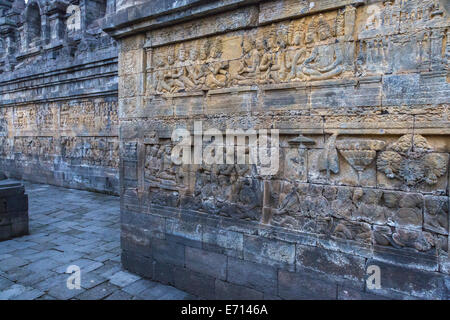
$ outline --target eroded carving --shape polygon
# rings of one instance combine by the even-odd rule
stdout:
[[[405,135],[396,142],[390,145],[387,150],[381,153],[377,161],[378,170],[382,172],[390,179],[398,179],[402,181],[408,186],[413,187],[423,183],[430,185],[434,185],[438,183],[438,179],[447,173],[448,156],[444,154],[435,153],[424,137],[420,135]]]

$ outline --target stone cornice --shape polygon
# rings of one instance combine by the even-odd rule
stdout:
[[[149,1],[142,4],[126,8],[106,17],[103,21],[102,26],[105,32],[109,33],[113,38],[122,38],[134,34],[165,27],[200,18],[205,16],[224,12],[248,5],[260,4],[260,11],[264,10],[265,7],[270,9],[270,3],[273,1],[257,0],[216,0],[212,1],[192,0],[187,0],[181,1],[172,0],[168,1]],[[298,1],[290,0],[283,0],[287,7],[292,9],[279,15],[273,17],[265,15],[261,12],[259,19],[259,24],[263,25],[284,19],[294,18],[320,12],[343,7],[349,5],[363,5],[368,0],[338,0],[334,1],[324,0],[310,1],[310,5],[305,7],[305,4]]]

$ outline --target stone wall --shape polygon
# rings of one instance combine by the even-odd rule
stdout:
[[[115,0],[67,0],[56,1],[30,0],[26,3],[22,0],[0,2],[0,169],[10,177],[63,186],[119,194],[119,174],[118,103],[117,46],[114,40],[101,30],[101,22],[105,15],[115,12]]]
[[[130,270],[206,298],[282,299],[313,298],[345,299],[366,298],[408,298],[447,299],[450,282],[449,235],[449,193],[450,113],[448,60],[450,56],[448,2],[435,0],[383,1],[299,1],[295,0],[237,1],[150,1],[125,8],[106,20],[105,29],[120,41],[119,86],[119,113],[121,137],[122,262]],[[214,164],[175,165],[169,158],[175,143],[171,138],[175,128],[186,128],[196,137],[194,122],[201,122],[203,129],[280,129],[280,170],[269,178],[261,174],[261,164],[246,165]],[[366,280],[374,266],[381,269],[381,288],[372,288]],[[210,137],[203,142],[205,149],[211,141]]]

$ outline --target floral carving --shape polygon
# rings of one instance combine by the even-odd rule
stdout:
[[[401,137],[398,141],[389,146],[386,151],[381,153],[377,161],[378,170],[382,172],[389,178],[404,181],[407,185],[412,187],[422,183],[430,185],[435,185],[438,181],[447,171],[448,158],[444,155],[433,152],[433,148],[429,145],[426,139],[420,135],[406,135]]]

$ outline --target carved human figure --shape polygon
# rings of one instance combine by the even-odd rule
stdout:
[[[199,52],[198,47],[194,45],[191,47],[189,57],[189,62],[186,66],[186,70],[187,74],[186,75],[193,84],[194,86],[192,89],[198,90],[202,88],[205,83],[205,73],[203,64],[198,62],[199,56]],[[204,58],[204,53],[203,56]]]
[[[275,211],[274,209],[274,214],[277,215],[294,214],[300,211],[301,197],[298,191],[298,184],[299,183],[295,182],[293,183],[295,184],[289,185],[288,190],[286,190],[285,196],[282,200],[279,206]]]
[[[208,74],[206,78],[206,86],[211,89],[215,89],[222,88],[226,86],[229,78],[229,71],[228,73],[229,63],[226,61],[221,61],[220,59],[222,54],[223,46],[222,39],[218,39],[212,43],[207,61]]]
[[[171,88],[170,91],[172,93],[181,91],[185,89],[185,86],[183,82],[180,78],[182,74],[182,70],[179,69],[175,63],[175,55],[173,50],[169,49],[168,52],[167,59],[168,65],[168,69],[165,74],[165,78],[166,80],[169,84]]]
[[[288,36],[285,30],[280,30],[276,35],[276,39],[273,40],[272,46],[275,42],[276,45],[272,47],[273,60],[273,64],[271,68],[270,77],[272,79],[277,83],[282,82],[287,79],[289,71],[287,66],[286,55]]]
[[[241,45],[243,50],[244,55],[241,60],[239,69],[237,74],[234,78],[234,82],[241,85],[249,85],[254,83],[256,76],[257,71],[260,61],[260,57],[254,41],[247,36],[245,36],[242,41]]]
[[[329,25],[322,15],[320,16],[317,25],[317,31],[319,42],[314,48],[310,56],[306,59],[301,68],[301,72],[311,80],[320,80],[329,79],[339,75],[343,72],[343,57],[341,47],[338,41],[332,42],[332,32]],[[311,33],[307,36],[310,40]]]
[[[261,59],[259,68],[260,74],[260,78],[258,82],[261,84],[269,83],[273,83],[275,82],[273,69],[276,51],[278,50],[273,30],[271,30],[269,37],[263,41],[264,49],[264,53]]]
[[[183,83],[184,88],[187,90],[191,90],[195,88],[196,86],[194,82],[189,78],[189,74],[187,70],[186,51],[184,45],[181,45],[179,49],[178,55],[178,59],[175,65],[176,68],[173,76]]]
[[[286,53],[286,66],[289,71],[288,80],[294,80],[298,79],[301,80],[301,67],[305,59],[306,52],[305,48],[301,46],[303,31],[304,31],[302,27],[300,27],[297,29],[292,31],[290,46]]]
[[[167,70],[165,69],[166,65],[164,61],[163,57],[158,55],[159,56],[155,56],[155,61],[156,69],[154,72],[154,88],[157,93],[167,93],[171,91],[171,86],[169,82],[167,81],[168,77],[166,76]]]

